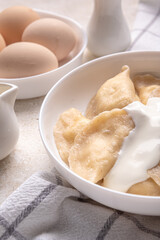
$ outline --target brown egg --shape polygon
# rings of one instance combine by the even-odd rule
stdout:
[[[48,49],[41,45],[35,43],[23,42],[17,42],[19,43],[14,43],[6,47],[1,51],[0,56],[0,78],[18,78],[31,76],[47,72],[54,69],[58,67],[58,62],[56,56]]]
[[[2,35],[0,33],[0,51],[7,46],[6,45],[6,44],[4,39]]]
[[[24,30],[27,26],[27,25],[36,20],[40,18],[38,14],[30,8],[22,6],[12,6],[14,7],[10,7],[4,10],[0,13],[0,31],[3,36],[5,40],[7,45],[16,42],[21,41],[21,37]]]
[[[54,18],[44,18],[37,20],[29,25],[24,31],[23,35],[22,36],[22,41],[28,41],[38,43],[48,48],[53,52],[54,52],[57,57],[59,61],[63,59],[68,55],[75,45],[76,41],[76,37],[74,32],[72,28],[69,25],[62,21]]]

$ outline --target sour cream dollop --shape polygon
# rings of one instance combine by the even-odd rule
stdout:
[[[142,103],[137,101],[130,104],[123,109],[132,117],[135,124],[135,128],[131,131],[124,141],[117,160],[114,166],[106,176],[104,179],[103,187],[104,186],[118,191],[125,192],[133,185],[139,182],[144,181],[148,178],[147,170],[152,168],[158,164],[160,160],[160,98],[149,98],[147,105],[142,104]]]

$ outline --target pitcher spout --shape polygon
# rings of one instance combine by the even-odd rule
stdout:
[[[0,98],[7,103],[12,107],[13,107],[16,99],[18,88],[16,85],[5,83],[0,83]]]

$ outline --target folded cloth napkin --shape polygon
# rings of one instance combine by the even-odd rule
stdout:
[[[0,240],[24,240],[28,239],[37,240],[79,240],[128,239],[130,240],[135,239],[150,240],[160,238],[160,217],[156,217],[136,215],[123,212],[108,208],[95,202],[83,195],[71,186],[54,170],[52,173],[37,173],[31,177],[10,196],[7,199],[0,207]],[[134,30],[132,34],[133,40],[129,50],[160,50],[160,0],[144,0],[140,2]]]
[[[80,240],[127,239],[133,240],[137,239],[148,240],[160,238],[160,217],[150,217],[130,214],[105,207],[89,199],[73,188],[55,171],[51,174],[45,172],[36,174],[31,177],[2,204],[0,211],[0,226],[1,240],[7,239],[10,240],[14,239],[21,240],[31,239],[36,240]]]
[[[160,49],[160,1],[158,0],[141,0],[139,6],[138,11],[134,25],[134,27],[132,33],[132,42],[130,46],[127,50],[148,50],[159,51]]]

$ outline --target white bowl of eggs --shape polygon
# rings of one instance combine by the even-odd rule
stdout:
[[[160,52],[125,52],[99,58],[84,64],[73,70],[61,79],[49,92],[45,98],[41,108],[39,122],[41,138],[48,154],[53,161],[53,164],[60,173],[67,181],[81,192],[96,201],[109,207],[128,212],[138,214],[160,216],[160,169],[159,165],[160,147],[159,131],[160,125],[160,71],[159,66]]]
[[[17,99],[24,99],[37,97],[45,95],[58,80],[67,73],[82,63],[83,52],[87,44],[87,37],[85,32],[81,25],[72,19],[67,17],[48,12],[35,9],[31,9],[23,6],[15,6],[3,10],[0,14],[0,78],[0,82],[7,82],[18,86],[19,88]]]

